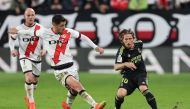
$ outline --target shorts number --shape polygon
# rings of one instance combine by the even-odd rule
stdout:
[[[122,82],[126,84],[127,82],[128,84],[128,79],[126,78],[124,78],[123,77]]]

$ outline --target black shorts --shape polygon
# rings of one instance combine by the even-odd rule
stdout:
[[[145,73],[140,73],[134,76],[125,76],[123,77],[121,82],[119,88],[123,88],[127,90],[127,95],[129,95],[133,93],[136,88],[139,88],[140,85],[144,85],[148,86],[147,83],[147,77]]]

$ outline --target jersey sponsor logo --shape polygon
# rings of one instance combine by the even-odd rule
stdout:
[[[60,61],[59,58],[59,57],[61,53],[64,54],[65,52],[66,47],[69,39],[70,38],[70,34],[72,34],[66,30],[64,30],[62,34],[59,38],[59,40],[55,41],[50,41],[49,44],[51,43],[52,44],[56,44],[56,49],[55,50],[54,57],[51,59],[55,62],[53,63],[56,64]]]
[[[27,47],[25,52],[25,56],[28,57],[29,57],[31,52],[32,53],[34,54],[34,52],[37,46],[39,39],[39,37],[32,36],[36,38],[29,38],[33,40],[29,41],[29,43]]]
[[[132,64],[133,63],[137,63],[141,61],[142,61],[142,55],[139,55],[134,57],[131,59]]]
[[[39,38],[34,36],[30,38],[22,38],[23,42],[31,42],[36,40],[36,38]]]
[[[53,40],[49,41],[49,43],[50,45],[55,44],[62,44],[64,42],[61,40]]]

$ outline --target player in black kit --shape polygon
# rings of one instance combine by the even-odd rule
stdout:
[[[119,39],[122,45],[118,50],[114,67],[115,70],[120,70],[123,77],[117,92],[115,99],[115,109],[121,109],[121,105],[124,101],[124,97],[129,95],[133,93],[136,88],[138,88],[141,93],[145,96],[148,103],[152,109],[157,109],[157,106],[156,101],[152,93],[149,91],[147,83],[147,74],[144,62],[142,56],[142,49],[143,45],[142,41],[136,39],[133,31],[125,29],[119,33]]]

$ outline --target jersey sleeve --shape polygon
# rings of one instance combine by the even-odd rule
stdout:
[[[80,33],[78,31],[68,28],[67,29],[71,34],[71,38],[80,38]]]
[[[16,37],[17,39],[17,34],[9,34],[9,47],[11,51],[15,49]]]
[[[88,37],[82,34],[75,30],[71,29],[69,29],[67,28],[71,34],[71,37],[74,38],[80,39],[85,42],[91,47],[95,49],[97,46],[97,45],[92,42]]]
[[[115,63],[117,64],[118,63],[122,63],[123,61],[123,57],[122,56],[124,48],[123,46],[119,48],[116,55]]]
[[[8,44],[9,42],[9,47],[11,51],[15,49],[16,39],[17,41],[18,35],[19,34],[9,34],[9,40]],[[20,26],[18,26],[15,28],[19,30],[20,28]]]

